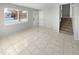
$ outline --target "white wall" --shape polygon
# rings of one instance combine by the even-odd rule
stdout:
[[[43,26],[54,29],[55,30],[59,31],[59,4],[53,4],[52,7],[41,10],[42,11],[38,14],[40,15],[39,18],[40,18],[39,21],[41,23],[38,23],[42,26]]]
[[[73,6],[72,5],[74,4],[70,4],[70,16],[72,19],[72,8]]]
[[[43,20],[44,15],[42,10],[40,10],[39,13],[39,26],[43,26],[44,24],[43,22],[44,18]]]
[[[79,4],[73,4],[72,7],[73,5],[72,9],[73,13],[72,14],[73,25],[74,37],[75,40],[79,40]]]

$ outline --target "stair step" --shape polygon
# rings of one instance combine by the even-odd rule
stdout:
[[[70,26],[62,26],[62,28],[72,29],[72,27]]]
[[[72,27],[69,27],[63,26],[59,28],[66,29],[72,29]]]
[[[61,22],[61,25],[66,25],[71,26],[72,24],[72,22],[69,23],[65,22]]]
[[[73,24],[71,22],[67,23],[69,22],[62,22],[62,24]]]
[[[72,24],[72,22],[64,22],[66,21],[62,22],[64,21],[60,22],[63,24]]]
[[[59,29],[65,31],[69,32],[73,32],[72,29],[64,28]]]
[[[69,32],[61,30],[60,29],[60,33],[63,33],[73,35],[73,32]]]
[[[61,26],[68,26],[72,27],[72,24],[61,24]]]

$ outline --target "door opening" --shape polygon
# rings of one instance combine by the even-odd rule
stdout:
[[[60,13],[61,14],[60,19],[60,27],[59,31],[65,33],[69,33],[73,34],[72,21],[71,13],[69,12],[71,12],[70,7],[71,7],[70,4],[63,4],[65,5],[61,5],[60,10],[61,10]]]

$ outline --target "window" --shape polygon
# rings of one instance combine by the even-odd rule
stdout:
[[[25,11],[19,11],[19,21],[28,21],[27,12]]]
[[[4,8],[4,24],[7,25],[15,24],[19,23],[28,22],[28,11],[21,10],[8,8]]]

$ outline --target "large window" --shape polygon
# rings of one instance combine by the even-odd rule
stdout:
[[[4,8],[4,24],[7,25],[15,24],[19,23],[28,22],[28,11],[15,9],[9,8]]]

